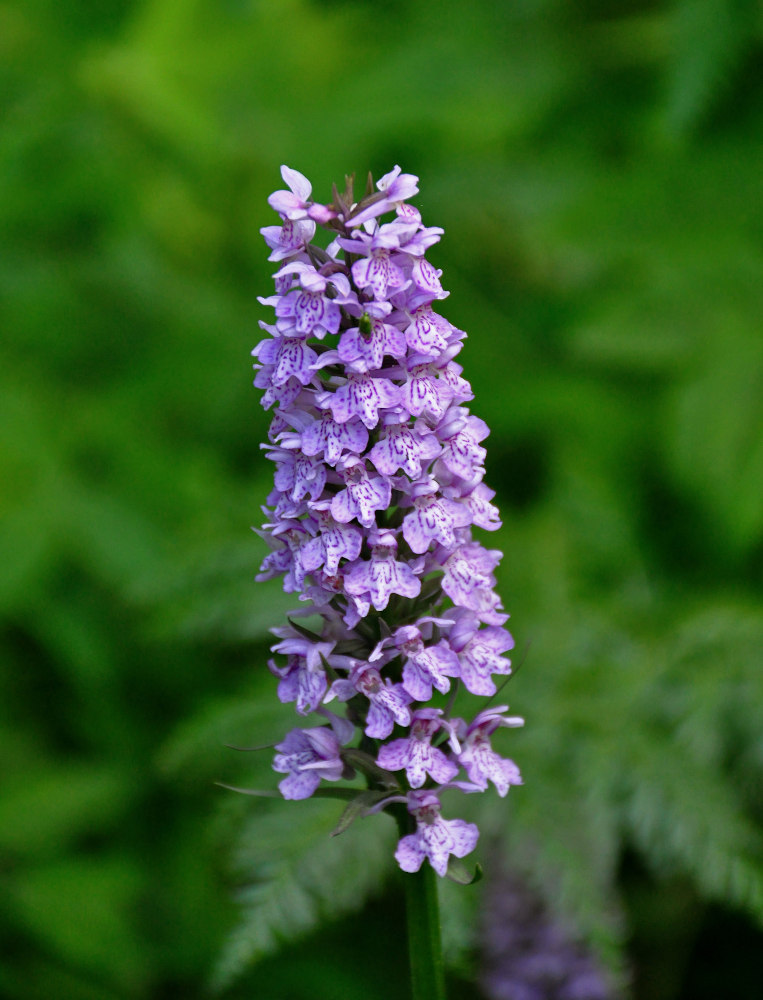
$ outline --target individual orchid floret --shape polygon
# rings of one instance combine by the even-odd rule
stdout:
[[[513,728],[524,725],[524,720],[519,717],[507,717],[503,714],[508,710],[508,706],[500,706],[479,713],[472,723],[466,728],[458,757],[459,762],[463,765],[471,782],[482,789],[486,789],[489,781],[493,782],[500,796],[505,797],[511,785],[523,784],[517,765],[511,760],[500,757],[491,747],[490,737],[500,726]]]
[[[429,358],[436,358],[447,348],[450,336],[453,329],[446,319],[433,312],[429,302],[413,310],[411,314],[411,320],[405,329],[406,342],[414,354]]]
[[[385,355],[400,360],[405,357],[406,349],[405,337],[397,327],[385,322],[383,318],[375,318],[365,311],[359,319],[358,326],[347,329],[340,337],[337,354],[340,361],[351,366],[353,370],[361,373],[381,368]]]
[[[273,769],[288,776],[279,783],[279,788],[285,799],[299,800],[310,797],[323,779],[335,782],[343,777],[345,766],[340,756],[340,743],[331,728],[324,726],[307,729],[294,729],[274,748],[280,752],[274,757]]]
[[[514,647],[513,637],[504,628],[493,626],[479,627],[480,623],[477,615],[473,612],[460,610],[456,625],[449,634],[449,644],[457,652],[460,665],[460,675],[468,691],[476,695],[491,696],[496,692],[496,686],[491,676],[495,674],[507,676],[511,674],[511,662],[501,655]]]
[[[467,526],[471,521],[471,513],[467,508],[447,498],[439,496],[434,491],[414,498],[413,511],[405,516],[402,527],[404,537],[413,552],[420,554],[425,553],[433,541],[452,549],[457,543],[455,529]]]
[[[410,598],[417,597],[421,590],[421,582],[408,563],[396,560],[397,542],[393,533],[389,531],[372,531],[369,537],[371,548],[371,557],[369,562],[363,561],[356,564],[345,574],[345,590],[356,599],[356,607],[361,601],[367,614],[369,603],[379,612],[387,607],[390,597],[395,594]]]
[[[402,389],[402,404],[411,415],[417,417],[424,416],[437,422],[443,416],[449,403],[453,397],[453,393],[446,380],[440,377],[441,372],[429,363],[420,363],[416,355],[414,364],[410,362],[405,384]]]
[[[479,600],[478,591],[493,587],[496,581],[492,571],[501,559],[501,553],[496,550],[485,550],[478,542],[468,542],[455,550],[447,559],[444,564],[443,590],[456,604],[477,611],[478,607],[473,607]]]
[[[419,300],[428,301],[447,297],[450,293],[443,289],[440,280],[442,271],[433,267],[430,263],[423,258],[417,258],[412,265],[411,276],[415,286],[421,294],[416,299],[417,305]]]
[[[311,335],[321,338],[338,332],[341,318],[340,302],[352,298],[349,284],[346,277],[340,274],[327,278],[315,270],[312,265],[297,261],[286,265],[277,273],[276,278],[289,275],[297,275],[300,287],[292,288],[275,303],[276,315],[279,321],[278,328],[287,336],[306,337]],[[334,287],[334,298],[329,298],[326,294],[329,283]],[[337,298],[337,290],[342,297]]]
[[[350,458],[341,473],[346,486],[332,497],[330,510],[332,515],[337,522],[346,523],[356,518],[364,528],[371,528],[376,522],[376,512],[388,509],[391,499],[391,485],[388,479],[381,477],[369,477],[364,461]]]
[[[382,768],[392,771],[405,769],[408,782],[413,789],[420,788],[424,783],[428,774],[437,784],[445,784],[458,774],[458,766],[446,757],[442,750],[432,746],[432,738],[442,726],[442,709],[420,709],[412,713],[410,733],[409,737],[395,740],[381,747],[378,757],[378,763]]]
[[[274,192],[268,199],[268,204],[283,217],[293,221],[307,218],[308,212],[309,199],[312,191],[312,186],[309,180],[301,173],[284,165],[281,169],[281,176],[290,189],[289,191],[282,190]]]
[[[356,417],[360,418],[369,430],[375,428],[379,422],[381,409],[393,407],[400,401],[400,389],[388,378],[373,376],[365,373],[349,375],[345,384],[339,387],[329,400],[328,404],[336,421],[341,423]]]
[[[378,670],[369,663],[359,662],[352,668],[349,679],[336,681],[332,686],[329,699],[334,696],[345,702],[359,694],[369,700],[369,706],[365,727],[365,734],[371,738],[385,739],[389,736],[395,723],[406,727],[410,725],[411,715],[409,707],[411,699],[400,685],[393,684],[389,678],[382,678]]]
[[[345,452],[357,455],[361,454],[367,446],[369,437],[368,430],[359,418],[352,418],[342,423],[335,421],[330,411],[325,410],[302,432],[300,441],[302,450],[307,456],[315,456],[323,452],[325,461],[334,467]]]
[[[270,449],[267,456],[279,463],[274,477],[275,489],[288,495],[291,500],[296,503],[305,497],[318,500],[322,494],[325,485],[327,472],[324,464],[315,458],[281,449]]]
[[[340,245],[351,254],[363,256],[352,264],[352,277],[358,288],[364,290],[368,289],[375,300],[385,300],[391,295],[402,290],[409,283],[404,271],[395,259],[395,252],[400,249],[401,243],[413,237],[419,226],[415,223],[409,223],[401,220],[383,225],[371,236],[357,231],[352,240],[340,240]]]
[[[450,678],[460,677],[460,666],[459,659],[455,652],[442,642],[425,646],[420,629],[417,625],[399,627],[394,634],[394,640],[403,660],[403,686],[415,701],[425,702],[432,698],[432,687],[445,694],[450,688]]]
[[[438,428],[438,436],[443,443],[441,461],[449,470],[468,482],[472,482],[477,474],[481,475],[484,471],[482,467],[486,456],[486,449],[478,443],[488,436],[489,430],[485,422],[478,418],[462,412],[453,420],[449,421],[444,428]],[[459,407],[460,412],[465,408]]]
[[[413,791],[408,794],[408,811],[416,818],[417,832],[404,836],[399,842],[394,856],[403,871],[414,872],[419,870],[424,860],[428,860],[439,876],[446,875],[450,854],[461,859],[471,852],[476,845],[479,835],[476,825],[459,819],[445,820],[441,815],[439,799],[433,791]]]
[[[293,378],[297,378],[303,386],[315,378],[314,366],[318,356],[315,351],[303,341],[291,338],[262,340],[252,352],[266,369],[266,378],[271,386],[281,388]]]
[[[296,709],[299,714],[304,715],[316,710],[322,702],[328,687],[324,664],[334,647],[334,642],[315,643],[298,634],[292,635],[293,629],[278,629],[274,632],[289,636],[273,647],[273,652],[287,655],[287,663],[285,667],[279,667],[273,660],[269,662],[270,671],[280,678],[278,689],[279,700],[285,703],[296,702]]]
[[[412,480],[422,475],[423,468],[440,453],[441,447],[435,435],[425,427],[412,427],[407,423],[395,422],[385,426],[378,440],[369,451],[369,457],[379,472],[390,477],[400,470],[404,471]]]
[[[301,253],[314,236],[316,227],[312,220],[305,219],[294,221],[286,218],[281,226],[270,226],[261,228],[260,232],[272,251],[268,259],[275,262]]]
[[[357,226],[376,218],[388,212],[418,193],[418,178],[410,174],[402,174],[400,166],[396,166],[391,172],[385,175],[377,182],[378,194],[372,197],[366,207],[350,216],[347,220],[347,225]]]
[[[300,554],[305,571],[313,571],[322,567],[326,573],[333,576],[338,572],[339,564],[342,559],[352,562],[359,557],[362,544],[362,535],[357,526],[336,522],[327,510],[316,510],[315,515],[318,520],[320,533],[303,544]]]
[[[470,510],[473,524],[485,530],[493,531],[502,527],[498,508],[490,502],[495,495],[494,491],[481,481],[463,500]]]

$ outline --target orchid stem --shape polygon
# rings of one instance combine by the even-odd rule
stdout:
[[[437,875],[426,861],[416,873],[403,873],[406,902],[406,916],[411,982],[411,1000],[446,1000],[439,914]],[[411,832],[408,815],[397,815],[401,835]]]

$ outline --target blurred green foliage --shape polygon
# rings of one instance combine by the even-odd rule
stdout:
[[[505,693],[529,724],[506,741],[527,782],[506,801],[468,802],[492,841],[624,978],[635,959],[635,995],[652,1000],[679,998],[702,935],[703,913],[724,909],[763,923],[761,587],[763,572],[763,16],[754,0],[516,0],[512,3],[315,0],[101,0],[92,3],[0,2],[0,310],[3,350],[0,372],[0,750],[1,994],[11,1000],[120,1000],[203,995],[216,961],[221,980],[321,925],[317,946],[255,967],[230,994],[290,998],[376,996],[378,975],[359,981],[390,917],[383,901],[364,911],[367,926],[323,924],[376,899],[392,867],[386,819],[367,820],[331,842],[332,811],[323,804],[287,805],[227,796],[213,781],[274,787],[268,759],[223,748],[275,741],[292,723],[265,668],[266,632],[292,604],[272,585],[251,583],[262,552],[248,525],[258,523],[271,472],[257,450],[266,426],[247,368],[270,279],[258,228],[274,221],[265,203],[283,161],[311,176],[319,199],[348,171],[384,173],[395,163],[420,176],[423,219],[447,231],[433,258],[452,292],[443,312],[471,335],[462,359],[476,393],[474,409],[492,425],[487,468],[504,516],[500,586],[526,660]],[[445,888],[448,945],[455,960],[472,946],[478,890]],[[401,978],[398,940],[385,938],[385,963]],[[347,932],[365,935],[359,957],[345,953]],[[230,879],[240,880],[240,916],[231,900]]]

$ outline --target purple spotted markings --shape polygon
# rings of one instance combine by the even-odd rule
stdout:
[[[478,792],[493,786],[501,797],[522,781],[517,766],[493,745],[500,730],[521,725],[522,720],[484,702],[471,721],[456,714],[461,694],[490,698],[512,671],[505,654],[514,647],[493,574],[502,555],[473,537],[473,529],[492,531],[501,526],[493,491],[484,483],[487,425],[468,410],[473,393],[456,360],[466,336],[437,311],[448,293],[426,255],[444,231],[423,225],[419,211],[408,201],[418,193],[418,179],[395,168],[355,202],[351,184],[328,205],[313,201],[311,183],[295,169],[281,168],[286,188],[269,197],[281,223],[261,229],[276,270],[274,294],[259,301],[274,311],[270,322],[259,323],[266,336],[252,351],[263,406],[273,412],[265,453],[276,468],[261,533],[271,548],[257,579],[282,577],[285,591],[296,593],[303,604],[275,634],[269,668],[278,681],[277,696],[315,724],[291,730],[277,746],[273,768],[284,776],[278,787],[287,800],[331,793],[335,782],[346,782],[337,797],[361,796],[351,813],[394,812],[406,830],[394,854],[402,870],[414,873],[426,860],[439,875],[474,849],[480,833],[474,823],[442,817],[441,795],[446,790]]]

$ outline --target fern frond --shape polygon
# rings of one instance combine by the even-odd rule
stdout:
[[[303,815],[296,819],[289,809],[260,810],[247,826],[239,844],[236,867],[245,874],[248,884],[236,893],[243,910],[241,922],[228,939],[213,976],[212,985],[219,992],[248,968],[264,957],[277,951],[283,943],[300,938],[315,928],[321,921],[334,919],[359,909],[371,894],[380,890],[386,871],[390,870],[395,833],[393,824],[380,821],[356,825],[340,837],[331,837],[330,833],[336,822],[338,812],[337,803],[310,802],[302,804]]]

